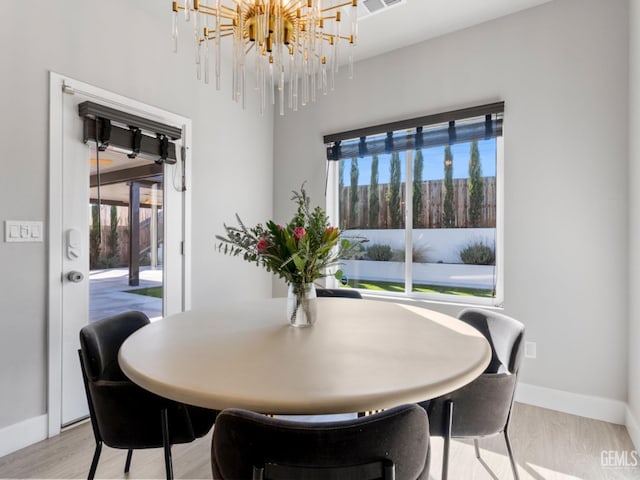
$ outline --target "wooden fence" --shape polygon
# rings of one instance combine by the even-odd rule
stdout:
[[[116,257],[118,261],[111,266],[116,267],[124,267],[128,266],[129,260],[129,229],[128,225],[118,225],[118,234],[117,251],[114,252],[109,245],[108,239],[110,234],[110,226],[102,226],[102,235],[103,241],[100,248],[100,257],[112,257],[115,261]],[[140,222],[140,239],[139,250],[141,255],[148,253],[150,249],[151,239],[150,219],[148,218]],[[162,245],[164,232],[163,223],[163,218],[160,214],[158,226],[158,243]]]
[[[350,211],[350,204],[351,186],[345,186],[340,193],[340,228],[345,229],[386,229],[393,228],[388,204],[386,197],[389,184],[378,185],[378,194],[379,212],[376,220],[369,222],[369,185],[357,186],[358,201],[354,212]],[[422,211],[413,213],[416,228],[443,228],[444,200],[443,180],[423,181],[421,186],[422,198]],[[476,227],[487,228],[496,228],[496,177],[483,177],[483,200],[481,208],[480,220]],[[468,178],[454,179],[454,192],[453,199],[455,222],[455,228],[467,228],[471,226],[468,213],[469,201]],[[405,189],[403,184],[400,191],[400,200],[402,209],[405,204]],[[405,218],[402,212],[399,228],[405,228]]]

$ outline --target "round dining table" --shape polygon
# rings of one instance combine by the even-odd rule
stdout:
[[[417,306],[383,301],[340,298],[317,298],[318,319],[313,326],[305,328],[292,327],[287,323],[285,298],[223,303],[211,309],[194,310],[169,316],[135,331],[122,345],[118,357],[121,368],[131,380],[153,393],[184,403],[218,410],[233,407],[273,414],[312,415],[373,411],[407,403],[414,403],[446,394],[469,383],[484,371],[491,358],[491,349],[486,339],[475,329],[453,317]]]

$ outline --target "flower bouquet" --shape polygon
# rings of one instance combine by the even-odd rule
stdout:
[[[292,325],[311,324],[315,321],[315,289],[313,282],[317,279],[331,275],[341,280],[343,274],[342,270],[330,271],[339,263],[340,259],[354,249],[360,242],[341,238],[338,228],[331,226],[324,210],[319,207],[312,209],[303,184],[299,192],[293,191],[292,200],[297,203],[297,212],[288,224],[282,225],[269,220],[265,225],[259,224],[254,227],[246,227],[237,214],[238,227],[224,225],[226,236],[215,236],[220,242],[217,247],[220,252],[234,256],[241,256],[245,260],[260,266],[284,279],[289,285],[288,315]]]

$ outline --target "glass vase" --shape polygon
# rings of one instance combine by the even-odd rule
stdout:
[[[314,324],[317,316],[317,301],[315,285],[312,282],[307,284],[289,284],[287,302],[287,317],[291,326],[296,327],[308,327]]]

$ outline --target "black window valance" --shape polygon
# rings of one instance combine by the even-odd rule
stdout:
[[[325,136],[324,141],[327,146],[327,159],[334,161],[344,159],[426,148],[449,145],[502,136],[502,118],[504,110],[504,101],[490,104],[384,124]]]
[[[176,164],[176,148],[173,142],[181,138],[181,129],[176,127],[125,112],[92,102],[87,101],[79,104],[79,114],[83,119],[83,142],[97,141],[99,150],[105,150],[109,145],[128,152],[128,157],[133,158],[139,155],[159,163]]]

